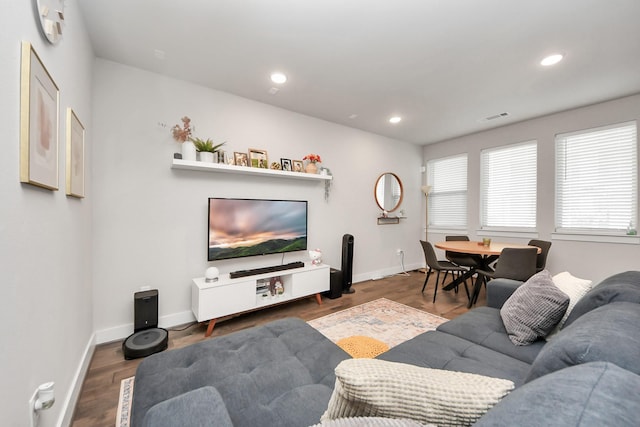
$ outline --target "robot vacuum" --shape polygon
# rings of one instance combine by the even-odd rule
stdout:
[[[122,349],[125,360],[145,357],[164,350],[168,348],[168,331],[162,328],[158,328],[158,290],[150,290],[134,293],[134,333],[125,339],[122,345]]]
[[[122,349],[126,360],[144,357],[167,349],[168,345],[168,333],[165,329],[159,328],[150,328],[136,332],[131,335],[123,342]]]

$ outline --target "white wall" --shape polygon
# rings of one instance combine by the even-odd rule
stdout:
[[[640,251],[640,245],[553,240],[551,235],[554,231],[554,209],[555,161],[554,154],[555,144],[554,139],[556,134],[590,128],[633,120],[640,122],[640,94],[587,107],[564,112],[430,145],[424,147],[425,163],[429,160],[461,153],[468,153],[468,210],[469,234],[475,238],[479,229],[479,199],[480,153],[482,149],[537,139],[538,145],[538,200],[537,227],[539,238],[545,240],[552,240],[552,245],[547,263],[548,269],[553,273],[568,271],[577,276],[592,279],[596,283],[614,273],[640,268],[638,262]],[[429,231],[429,241],[444,240],[444,234]],[[502,238],[499,240],[518,241],[518,239]],[[528,240],[520,239],[519,243],[524,243]]]
[[[355,235],[354,277],[356,281],[400,271],[400,262],[395,250],[400,247],[406,251],[405,267],[414,269],[424,263],[418,242],[421,212],[421,148],[401,141],[389,139],[269,106],[242,98],[103,60],[96,62],[93,111],[95,143],[94,158],[94,243],[93,254],[94,316],[98,342],[124,337],[133,330],[133,294],[146,284],[160,290],[160,323],[166,325],[192,320],[190,288],[191,278],[202,276],[209,265],[216,265],[222,272],[281,263],[281,256],[277,255],[211,263],[206,262],[207,197],[236,197],[309,200],[309,248],[321,248],[325,263],[340,268],[342,236],[346,233]],[[281,158],[300,159],[308,153],[318,153],[334,176],[330,197],[325,202],[323,183],[274,178],[174,170],[170,168],[172,155],[181,148],[171,137],[169,129],[185,115],[189,116],[195,128],[194,135],[219,142],[227,141],[226,150],[245,152],[250,148],[267,149],[270,162]],[[376,221],[379,210],[374,200],[373,189],[378,175],[388,171],[396,172],[403,182],[406,193],[402,206],[409,218],[398,225],[377,226]],[[285,262],[308,259],[307,253],[296,253],[285,255]]]
[[[0,158],[0,276],[0,338],[2,345],[0,364],[2,383],[0,390],[0,412],[3,426],[28,426],[27,403],[37,386],[48,381],[56,382],[56,404],[49,410],[42,413],[40,426],[68,424],[78,388],[83,363],[92,350],[91,240],[91,211],[93,196],[91,176],[87,176],[87,198],[83,200],[65,197],[65,174],[66,108],[72,107],[87,129],[87,158],[91,159],[92,143],[92,129],[90,105],[91,78],[93,54],[75,1],[66,1],[64,35],[61,43],[52,47],[38,32],[33,1],[3,2],[3,15],[6,19],[0,30],[0,116],[2,120],[2,154]],[[59,191],[52,192],[19,182],[20,78],[20,47],[23,40],[30,41],[60,89],[59,145]]]

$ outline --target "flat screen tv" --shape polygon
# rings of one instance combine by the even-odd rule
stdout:
[[[209,198],[208,205],[208,261],[214,261],[235,258],[307,250],[307,201],[285,200],[241,199],[221,198]]]

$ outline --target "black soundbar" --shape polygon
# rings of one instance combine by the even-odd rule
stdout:
[[[229,273],[231,279],[250,276],[280,271],[298,268],[304,267],[304,262],[298,261],[285,264],[272,266],[246,270],[240,270]]]

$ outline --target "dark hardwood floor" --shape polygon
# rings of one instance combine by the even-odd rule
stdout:
[[[462,287],[457,294],[453,291],[443,292],[439,288],[436,301],[432,304],[434,284],[433,274],[423,295],[420,291],[425,278],[423,273],[415,271],[406,276],[398,275],[378,280],[373,280],[354,284],[353,288],[356,292],[352,294],[346,294],[337,299],[323,298],[321,306],[311,297],[227,319],[218,321],[211,337],[223,335],[278,319],[293,316],[309,320],[380,298],[385,298],[450,319],[466,312],[467,297]],[[125,361],[121,350],[122,340],[97,346],[84,382],[72,422],[72,427],[89,427],[113,426],[115,422],[120,384],[121,380],[135,375],[136,368],[142,359]],[[206,324],[194,324],[180,328],[175,328],[169,332],[169,349],[176,349],[205,339]],[[477,305],[485,305],[485,293],[483,289],[480,294]]]

